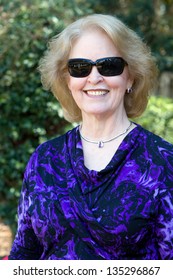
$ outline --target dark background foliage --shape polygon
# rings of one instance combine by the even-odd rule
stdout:
[[[173,0],[156,0],[152,1],[140,0],[129,1],[117,0],[105,0],[101,1],[97,0],[68,0],[50,0],[46,1],[38,0],[0,0],[0,167],[0,219],[11,226],[12,229],[15,233],[17,218],[17,205],[22,183],[23,174],[27,162],[31,154],[38,145],[46,140],[59,135],[71,128],[71,125],[64,120],[60,106],[51,93],[44,91],[41,86],[39,74],[37,70],[38,63],[46,48],[49,39],[62,30],[65,26],[81,16],[93,13],[103,13],[116,15],[126,23],[140,35],[150,46],[152,51],[156,58],[161,73],[165,71],[173,72],[173,59],[172,55],[173,43],[172,33],[173,23]],[[172,142],[173,142],[172,130],[173,128],[173,110],[172,99],[167,99],[160,97],[153,97],[150,102],[148,109],[143,117],[137,120],[141,124],[148,129]]]

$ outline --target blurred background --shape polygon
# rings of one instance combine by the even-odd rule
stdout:
[[[0,0],[0,258],[8,254],[16,230],[17,220],[17,206],[20,193],[25,166],[31,154],[40,143],[57,136],[69,129],[73,126],[64,120],[60,106],[51,93],[43,90],[40,81],[40,77],[37,69],[39,60],[42,56],[49,40],[67,25],[82,16],[94,13],[102,13],[116,15],[141,36],[150,47],[156,59],[160,72],[156,91],[152,95],[147,109],[141,118],[134,120],[149,130],[173,143],[173,25],[173,0],[86,0],[8,0]]]

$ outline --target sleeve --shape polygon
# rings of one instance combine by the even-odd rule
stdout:
[[[167,155],[167,162],[164,174],[164,185],[161,189],[160,187],[159,196],[159,201],[158,210],[159,212],[157,224],[157,233],[159,249],[160,257],[163,260],[173,260],[173,152],[168,154]]]
[[[17,231],[11,250],[9,257],[9,260],[33,260],[40,259],[43,249],[33,230],[30,216],[28,211],[30,204],[29,189],[28,170],[30,169],[31,165],[31,159],[28,164],[26,169],[19,201],[18,210],[18,226]]]

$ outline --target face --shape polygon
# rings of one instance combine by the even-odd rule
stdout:
[[[87,77],[79,78],[73,77],[69,75],[68,80],[68,86],[75,101],[79,108],[81,109],[83,118],[89,116],[94,116],[98,118],[105,118],[110,116],[119,115],[119,117],[124,117],[121,115],[125,114],[124,103],[124,97],[126,90],[132,86],[132,81],[129,75],[127,66],[126,65],[122,74],[117,76],[104,76],[100,74],[95,66],[93,66],[91,72]],[[84,32],[82,36],[77,40],[72,49],[70,53],[69,58],[82,58],[89,59],[95,61],[98,59],[106,57],[121,57],[120,53],[118,52],[110,38],[106,34],[101,31],[95,30],[90,30]]]

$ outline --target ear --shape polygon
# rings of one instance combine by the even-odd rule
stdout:
[[[130,89],[134,88],[133,87],[134,82],[134,78],[133,77],[129,77],[128,81],[127,82],[127,90]]]

